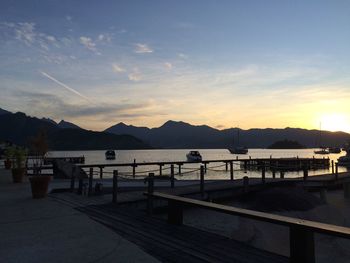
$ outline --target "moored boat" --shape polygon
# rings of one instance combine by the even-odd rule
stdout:
[[[229,153],[236,154],[246,154],[248,153],[248,149],[245,147],[240,146],[236,147],[229,148],[227,149],[231,152]]]
[[[240,131],[238,127],[237,132],[237,143],[236,145],[238,146],[235,146],[235,141],[233,136],[233,146],[228,148],[229,152],[232,154],[247,154],[248,152],[248,148],[244,147],[239,145],[240,135]]]
[[[325,148],[323,148],[319,150],[315,150],[314,152],[315,154],[319,154],[323,155],[331,153]]]
[[[114,160],[116,157],[115,151],[113,150],[108,150],[105,152],[105,156],[106,160]]]
[[[202,157],[200,153],[197,151],[190,151],[190,152],[186,154],[187,160],[190,161],[194,161],[198,162],[202,161]]]

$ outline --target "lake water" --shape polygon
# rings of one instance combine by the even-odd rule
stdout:
[[[135,159],[137,163],[146,162],[173,161],[186,161],[186,154],[190,151],[187,149],[161,149],[157,150],[116,150],[116,160],[105,160],[105,151],[55,151],[49,152],[48,156],[56,157],[85,156],[85,164],[103,164],[126,163],[132,163]],[[261,149],[249,149],[248,155],[238,155],[232,154],[226,149],[199,149],[204,160],[227,160],[236,158],[240,159],[252,157],[253,158],[263,158],[296,157],[321,158],[325,157],[335,161],[341,156],[345,155],[345,151],[338,154],[320,155],[314,154],[314,149],[281,150]],[[221,163],[210,163],[208,166],[208,171],[204,178],[209,179],[229,179],[230,175],[225,169],[225,165]],[[175,175],[176,179],[180,180],[193,179],[199,179],[199,169],[200,163],[196,164],[187,164],[182,167],[182,175]],[[132,167],[108,167],[103,169],[105,178],[110,178],[114,169],[118,170],[119,174],[129,177],[132,172]],[[159,173],[159,166],[138,166],[136,169],[136,178],[145,177],[150,172],[154,172],[157,176]],[[244,176],[261,176],[261,172],[257,171],[247,171],[247,174],[242,171],[238,171],[242,168],[238,164],[234,164],[234,178],[241,178]],[[327,173],[331,171],[327,169],[320,169],[322,170],[309,171],[309,175],[314,175]],[[298,172],[287,172],[284,177],[295,177],[302,176],[302,171]],[[170,175],[170,166],[163,166],[162,175]],[[339,166],[339,172],[347,171],[347,168]],[[267,172],[265,177],[272,177],[271,172]],[[175,165],[175,173],[178,174],[178,167]]]

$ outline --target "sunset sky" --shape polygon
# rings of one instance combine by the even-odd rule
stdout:
[[[121,121],[138,126],[158,127],[168,120],[180,120],[198,125],[205,124],[221,129],[238,126],[243,129],[271,127],[275,128],[294,127],[318,129],[321,123],[322,129],[350,131],[350,1],[205,1],[201,0],[155,1],[69,1],[55,0],[11,1],[1,0],[0,5],[0,108],[15,112],[21,111],[33,116],[68,120],[88,129],[103,130]]]

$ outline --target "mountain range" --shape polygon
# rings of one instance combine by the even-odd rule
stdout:
[[[286,140],[290,140],[295,141],[309,148],[323,146],[325,147],[336,146],[340,147],[350,140],[350,134],[343,132],[335,132],[303,129],[297,128],[271,129],[273,128],[244,130],[237,128],[233,128],[220,130],[204,125],[195,126],[181,121],[175,121],[169,120],[161,126],[156,128],[140,127],[125,124],[121,122],[108,128],[102,132],[92,131],[86,130],[72,123],[62,120],[58,123],[51,119],[47,118],[40,119],[28,116],[23,113],[12,113],[6,110],[0,109],[0,141],[8,140],[21,145],[28,145],[30,138],[36,135],[39,129],[43,129],[47,130],[50,149],[55,150],[95,150],[112,148],[113,149],[131,149],[164,148],[172,149],[189,148],[197,149],[204,148],[226,148],[235,145],[245,146],[249,148],[266,148],[277,141]]]
[[[30,139],[36,136],[39,130],[44,129],[47,133],[49,148],[51,150],[93,150],[116,149],[146,149],[151,147],[140,140],[130,135],[117,135],[103,132],[99,132],[86,130],[68,122],[62,121],[58,124],[52,120],[46,118],[44,119],[40,119],[28,116],[22,112],[13,113],[8,112],[0,115],[0,141],[10,141],[17,145],[30,146]]]
[[[235,144],[252,148],[266,148],[275,142],[286,139],[295,141],[307,147],[312,148],[323,146],[327,147],[334,146],[342,146],[350,140],[350,134],[343,132],[335,132],[303,129],[297,128],[274,129],[270,128],[262,129],[252,129],[244,130],[237,128],[233,128],[220,130],[204,125],[196,126],[180,121],[168,121],[161,126],[157,128],[138,127],[131,125],[127,125],[121,122],[105,130],[105,132],[116,134],[129,134],[139,138],[153,147],[158,148],[226,148]]]

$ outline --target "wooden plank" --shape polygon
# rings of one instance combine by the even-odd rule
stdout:
[[[146,217],[138,213],[133,213],[129,210],[125,212],[119,206],[117,210],[112,211],[103,207],[86,207],[78,210],[85,212],[94,219],[104,224],[123,236],[127,239],[135,243],[152,255],[164,262],[261,262],[288,262],[287,258],[268,252],[254,248],[234,240],[187,226],[173,226],[165,223],[165,221],[152,217]]]

